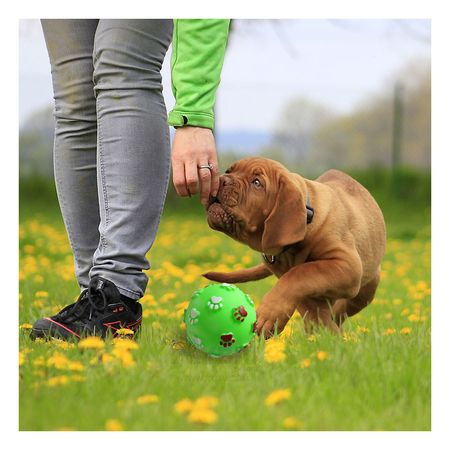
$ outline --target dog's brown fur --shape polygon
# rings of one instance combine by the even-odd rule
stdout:
[[[340,326],[347,316],[352,316],[368,305],[374,297],[380,276],[380,265],[385,250],[386,232],[382,212],[369,192],[351,177],[337,170],[329,170],[315,180],[309,180],[289,171],[278,162],[263,158],[246,158],[235,163],[220,179],[220,188],[216,199],[211,199],[208,208],[208,222],[211,228],[218,230],[266,255],[276,256],[273,265],[266,260],[259,266],[230,273],[209,272],[203,275],[213,281],[236,283],[261,279],[274,274],[279,280],[266,295],[257,311],[256,332],[269,337],[276,331],[281,332],[296,309],[301,313],[308,331],[314,324],[321,324],[335,332],[340,332]],[[306,206],[308,197],[314,212],[313,222],[307,225]]]

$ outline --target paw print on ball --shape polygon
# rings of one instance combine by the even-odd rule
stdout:
[[[233,285],[228,283],[221,283],[222,288],[227,291],[236,291],[237,287]]]
[[[218,296],[211,296],[209,301],[208,299],[208,307],[212,310],[218,310],[222,308],[223,306],[222,297]]]
[[[192,337],[191,339],[194,345],[198,347],[198,348],[202,348],[203,345],[201,339],[197,337]]]
[[[193,308],[192,308],[189,314],[189,323],[192,325],[198,323],[198,317],[200,316],[200,312],[197,309]]]
[[[220,345],[226,348],[231,346],[232,345],[236,342],[234,338],[232,333],[227,333],[229,334],[224,334],[220,336]]]
[[[233,309],[233,316],[236,320],[243,323],[248,314],[245,308],[242,305]]]

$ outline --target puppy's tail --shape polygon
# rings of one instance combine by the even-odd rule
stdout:
[[[234,283],[238,283],[259,280],[267,277],[272,274],[263,263],[259,265],[251,268],[238,270],[233,272],[226,273],[220,272],[208,272],[203,274],[204,277],[210,280],[219,282]]]

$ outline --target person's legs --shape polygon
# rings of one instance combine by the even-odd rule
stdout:
[[[54,170],[58,199],[74,256],[76,277],[81,288],[86,288],[89,283],[89,272],[92,266],[92,258],[99,241],[98,227],[100,219],[97,190],[96,165],[97,130],[96,104],[92,79],[94,38],[98,20],[41,20],[51,65],[55,105]]]
[[[163,99],[160,69],[172,36],[172,20],[100,20],[95,35],[94,60],[94,87],[96,96],[98,129],[97,158],[97,172],[100,209],[100,238],[90,273],[91,279],[98,276],[113,282],[122,294],[131,298],[138,299],[144,294],[148,279],[143,270],[150,267],[145,256],[154,240],[165,200],[170,169],[170,146],[165,104]]]

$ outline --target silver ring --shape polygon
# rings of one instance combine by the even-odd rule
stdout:
[[[214,166],[212,165],[214,164],[207,164],[209,165],[204,165],[198,166],[198,169],[208,169],[208,170],[212,171]]]

